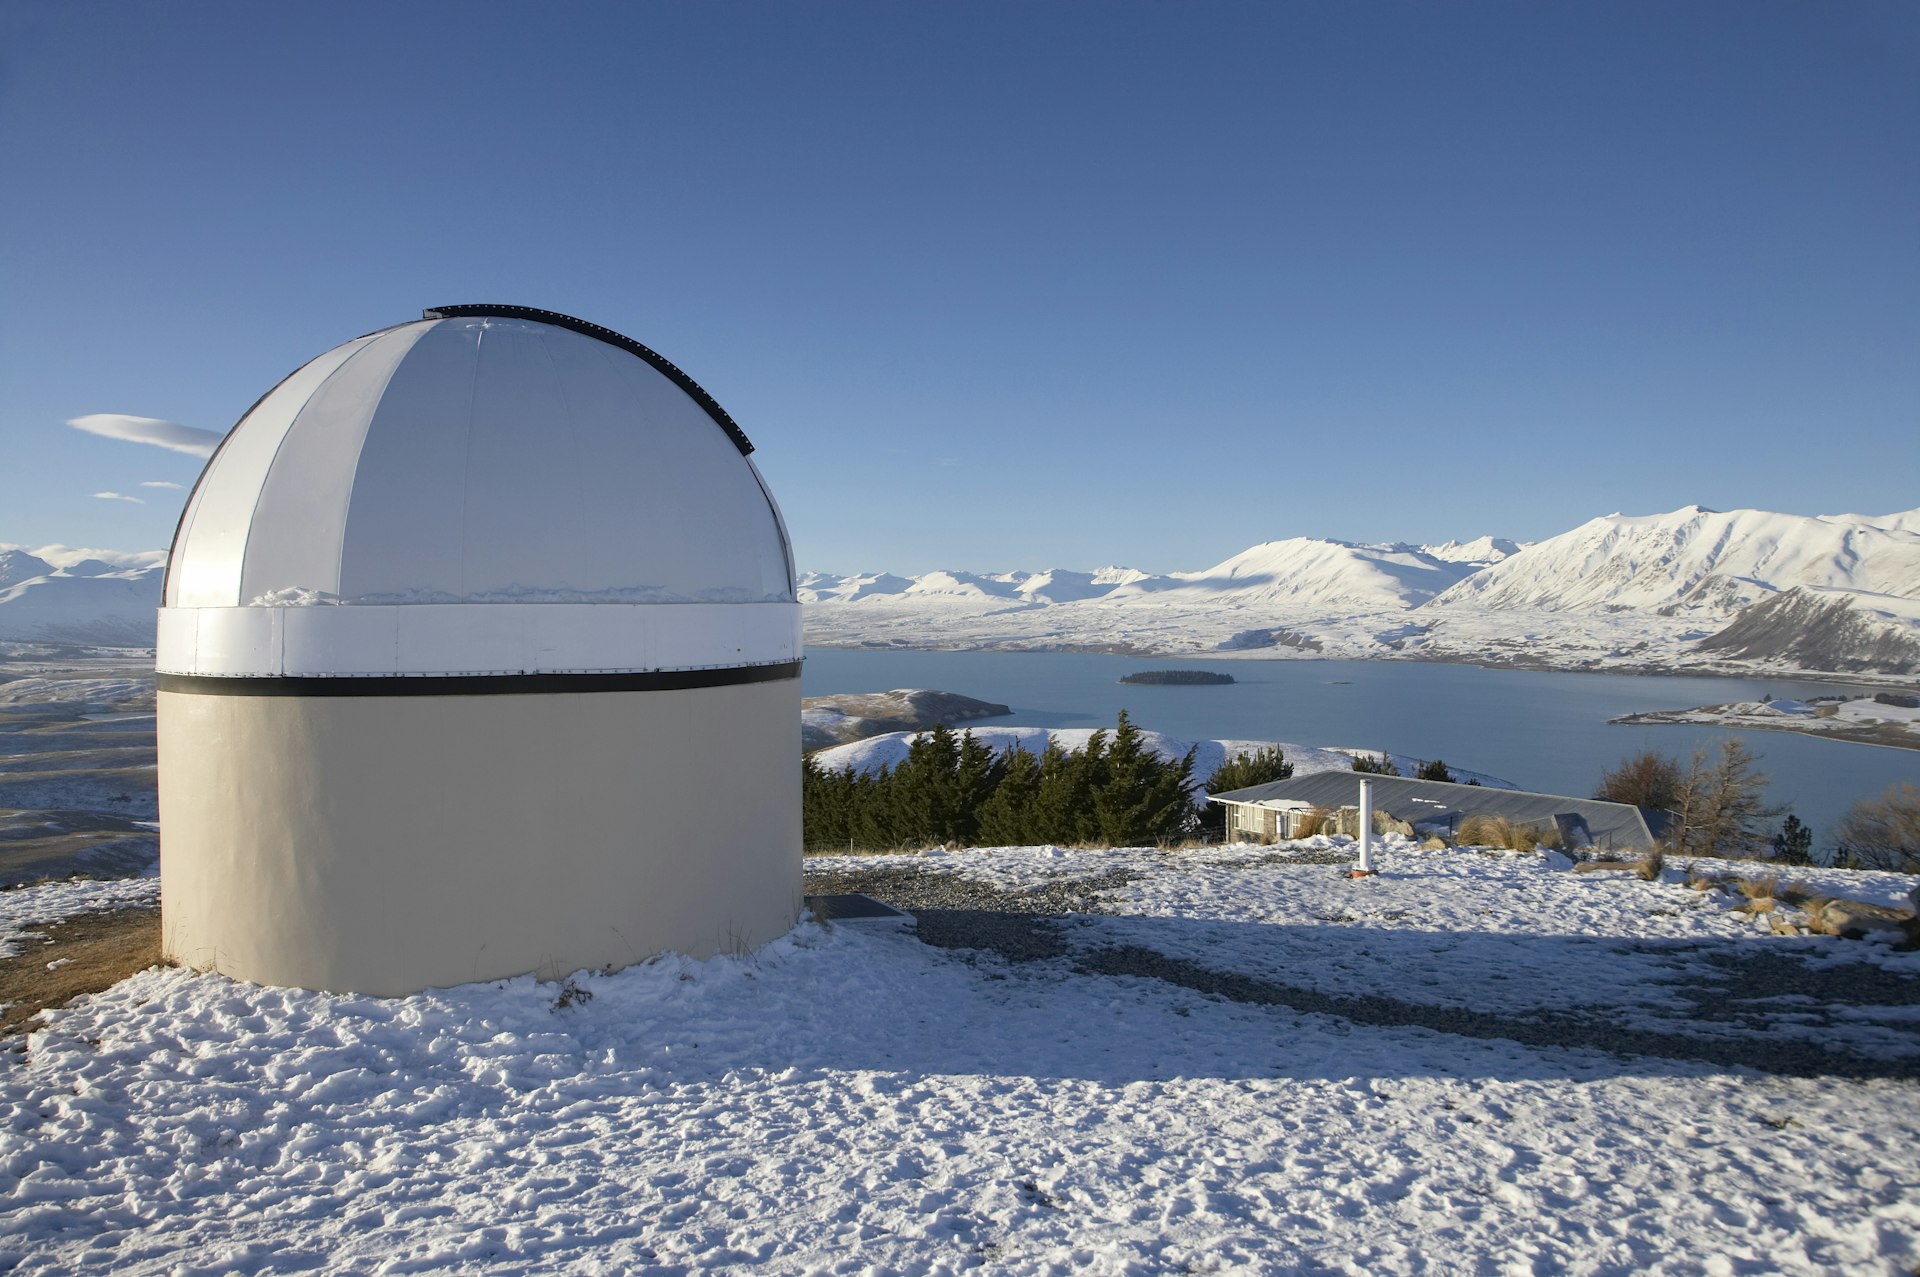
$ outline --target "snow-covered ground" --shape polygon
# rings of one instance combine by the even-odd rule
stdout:
[[[520,979],[388,1000],[268,989],[175,970],[153,970],[49,1017],[0,1067],[0,1264],[34,1272],[765,1272],[1906,1273],[1920,1260],[1920,1138],[1913,998],[1875,1003],[1876,990],[1911,987],[1920,959],[1874,943],[1769,937],[1678,884],[1565,873],[1541,856],[1419,853],[1393,842],[1378,879],[1347,880],[1319,843],[1181,854],[1036,848],[809,862],[820,873],[908,868],[1015,891],[1064,879],[1107,883],[1103,910],[1064,919],[1065,957],[1016,964],[979,951],[932,948],[901,928],[807,923],[753,956],[692,962],[673,957],[559,986]],[[1799,1077],[1707,1062],[1715,1050],[1772,1048],[1778,1035],[1881,1062],[1895,1078]],[[1843,1007],[1751,983],[1774,966],[1866,991]],[[1098,973],[1115,954],[1155,954],[1172,976]]]
[[[151,675],[122,678],[57,677],[28,675],[0,682],[0,707],[35,705],[77,705],[89,708],[126,708],[125,702],[137,701],[150,708],[155,687]]]
[[[158,904],[159,884],[157,869],[142,877],[110,880],[75,879],[38,885],[30,888],[0,891],[0,958],[10,957],[28,950],[36,940],[43,939],[38,928],[80,915]]]

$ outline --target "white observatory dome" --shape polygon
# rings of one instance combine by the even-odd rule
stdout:
[[[609,673],[788,663],[800,657],[791,554],[778,510],[750,459],[751,443],[717,403],[663,356],[608,329],[551,312],[508,306],[454,306],[335,347],[288,376],[244,416],[209,463],[182,517],[170,561],[156,662],[161,674],[210,677],[301,677]]]
[[[801,909],[800,618],[786,533],[742,432],[714,400],[659,354],[612,331],[549,311],[462,305],[340,345],[291,374],[248,411],[207,464],[177,529],[159,621],[156,710],[164,952],[179,963],[263,983],[388,995],[532,972],[544,978],[625,965],[669,949],[695,956],[748,950],[790,930]]]

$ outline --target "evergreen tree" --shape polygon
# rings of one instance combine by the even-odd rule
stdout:
[[[964,740],[943,724],[917,736],[909,743],[908,756],[893,771],[883,787],[888,790],[887,801],[893,816],[895,843],[919,843],[964,844],[971,836],[978,806],[997,778],[991,749],[973,740],[970,731]],[[963,780],[963,761],[968,773]]]
[[[803,846],[809,850],[843,844],[845,840],[845,814],[832,800],[828,775],[810,755],[802,755]]]
[[[1179,763],[1169,763],[1147,745],[1142,734],[1123,709],[1104,757],[1105,768],[1092,791],[1093,839],[1114,847],[1136,846],[1187,834],[1194,821],[1191,791],[1194,753],[1191,748]]]
[[[1442,759],[1420,762],[1416,771],[1416,778],[1424,780],[1455,783],[1455,779]]]
[[[852,767],[827,772],[809,755],[803,759],[803,845],[809,850],[844,850],[855,837],[855,820],[857,780]]]
[[[1051,742],[1041,758],[1041,782],[1033,807],[1034,814],[1033,835],[1037,841],[1056,844],[1069,844],[1094,841],[1098,833],[1092,811],[1092,795],[1104,780],[1106,732],[1102,729],[1095,731],[1084,748],[1070,753]]]
[[[1812,837],[1810,829],[1793,814],[1788,812],[1779,832],[1772,838],[1773,860],[1777,863],[1796,866],[1807,866],[1813,863],[1811,853]]]
[[[1376,757],[1364,754],[1352,755],[1351,769],[1356,772],[1392,776],[1402,775],[1397,768],[1385,754]]]
[[[1242,752],[1223,762],[1207,780],[1204,787],[1207,794],[1219,794],[1290,778],[1293,773],[1293,766],[1286,762],[1282,751],[1269,745],[1251,754]],[[1225,831],[1226,808],[1220,804],[1206,803],[1199,817],[1199,829],[1211,836],[1223,836]]]
[[[1283,751],[1270,745],[1250,754],[1243,752],[1224,762],[1205,782],[1205,791],[1209,794],[1218,794],[1290,778],[1293,773],[1293,766],[1285,761]]]
[[[1035,806],[1041,786],[1041,760],[1017,743],[1001,759],[1001,774],[992,794],[979,806],[976,839],[981,846],[1021,846],[1046,840],[1036,829]]]
[[[1004,759],[989,746],[975,739],[969,730],[962,733],[956,753],[951,788],[951,841],[970,846],[977,840],[981,810],[1002,783],[1006,765]]]
[[[908,840],[894,800],[895,794],[890,769],[883,764],[876,772],[855,772],[853,782],[849,836],[856,846],[868,849],[881,849],[900,845]]]

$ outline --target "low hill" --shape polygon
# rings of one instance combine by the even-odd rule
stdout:
[[[899,689],[883,692],[808,697],[802,700],[802,748],[809,751],[824,749],[887,733],[918,731],[1011,713],[1010,707],[949,692],[925,689]]]
[[[1872,596],[1850,591],[1828,591],[1799,587],[1768,597],[1743,610],[1727,627],[1699,641],[1696,650],[1742,660],[1773,663],[1805,670],[1905,674],[1920,672],[1920,608],[1912,601]]]

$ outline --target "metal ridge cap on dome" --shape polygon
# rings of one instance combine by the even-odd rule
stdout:
[[[501,304],[463,304],[423,309],[422,318],[428,320],[476,317],[518,318],[565,328],[615,346],[644,360],[690,396],[726,433],[743,457],[751,454],[755,447],[734,420],[715,399],[679,367],[649,347],[609,328],[573,316],[538,308]]]

